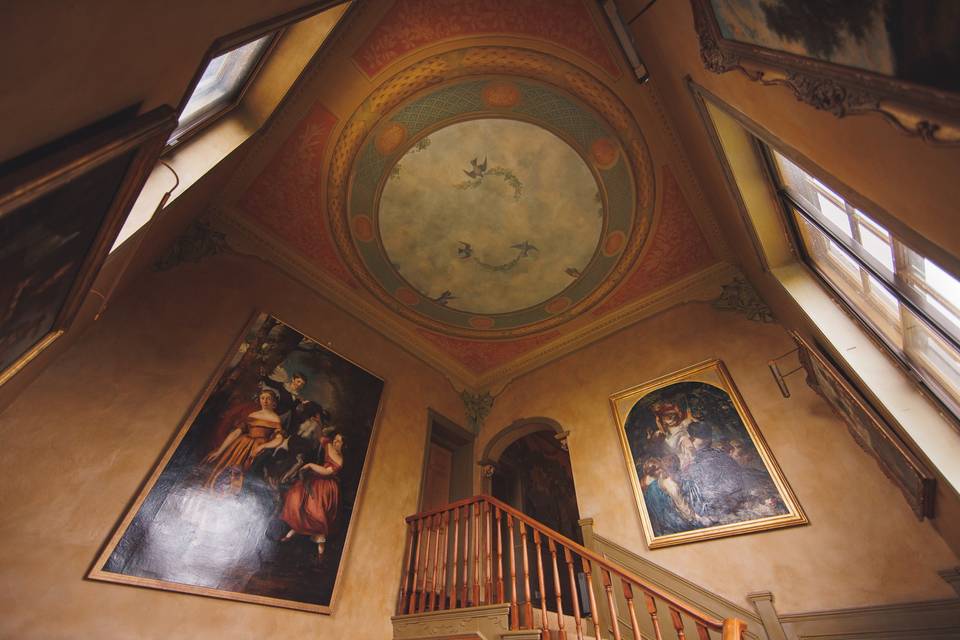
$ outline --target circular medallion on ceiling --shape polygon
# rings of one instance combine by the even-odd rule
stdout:
[[[331,224],[338,246],[354,273],[379,298],[398,313],[435,331],[471,337],[502,337],[528,334],[561,323],[599,301],[628,271],[648,234],[652,212],[652,172],[643,138],[628,112],[609,90],[585,72],[546,55],[506,48],[478,48],[444,54],[414,65],[377,89],[344,127],[334,151],[329,184]],[[536,63],[537,80],[503,74],[507,67],[527,68]]]
[[[386,256],[399,275],[426,298],[454,310],[483,315],[510,314],[547,301],[570,286],[576,274],[585,272],[597,249],[604,225],[600,188],[587,164],[570,145],[541,127],[527,122],[501,119],[479,119],[452,124],[423,137],[393,166],[378,203],[378,230]]]

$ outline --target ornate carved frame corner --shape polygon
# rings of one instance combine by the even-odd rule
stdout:
[[[695,29],[699,38],[701,58],[706,69],[718,75],[737,70],[753,81],[768,86],[785,86],[792,91],[797,100],[838,117],[877,113],[902,133],[935,145],[960,146],[960,95],[875,73],[758,46],[725,39],[721,33],[709,0],[691,0]]]

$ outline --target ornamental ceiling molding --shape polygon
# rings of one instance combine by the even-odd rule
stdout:
[[[382,303],[401,317],[434,331],[474,339],[517,337],[544,331],[576,317],[600,301],[630,271],[653,225],[654,178],[650,155],[639,127],[620,98],[592,75],[570,63],[544,53],[513,47],[473,47],[443,53],[421,60],[390,78],[373,91],[344,125],[332,150],[327,185],[327,201],[330,226],[336,245],[355,278]],[[522,93],[512,83],[532,83],[532,78],[558,95],[566,95],[598,118],[612,136],[579,151],[605,170],[604,163],[627,168],[633,183],[633,219],[623,232],[606,236],[599,246],[617,260],[599,283],[576,300],[557,295],[540,306],[538,319],[526,324],[489,317],[466,321],[447,312],[447,321],[437,321],[423,310],[439,304],[411,290],[389,290],[367,269],[373,243],[377,240],[374,211],[355,211],[353,198],[364,194],[366,208],[376,207],[379,194],[369,197],[369,189],[357,191],[360,160],[379,167],[380,190],[395,162],[412,146],[431,123],[419,124],[408,132],[409,123],[393,119],[405,105],[448,87],[478,80],[483,105],[472,111],[454,113],[434,126],[462,119],[489,117],[544,122],[530,113]],[[604,207],[608,207],[606,188],[603,184]]]
[[[456,389],[477,392],[487,389],[497,393],[513,379],[587,346],[595,341],[679,304],[694,302],[708,303],[718,297],[723,286],[739,275],[739,271],[727,262],[719,262],[684,277],[612,311],[602,317],[494,368],[478,373],[470,370],[460,362],[444,353],[417,333],[416,326],[385,310],[379,303],[328,274],[307,259],[290,250],[286,243],[233,208],[226,207],[217,210],[211,217],[212,228],[227,235],[231,249],[239,253],[255,256],[278,267],[309,288],[317,292],[370,328],[398,345],[448,378]]]

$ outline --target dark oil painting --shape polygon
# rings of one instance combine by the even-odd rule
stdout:
[[[872,72],[910,82],[952,92],[960,92],[960,3],[955,0],[710,0],[721,34],[726,39]]]
[[[359,491],[384,382],[270,315],[259,314],[160,464],[91,573],[92,578],[320,612],[329,612]]]
[[[103,163],[89,172],[18,207],[0,213],[0,347],[0,373],[15,365],[22,356],[63,323],[58,320],[99,231],[105,223],[116,194],[125,177],[135,152],[131,151]]]
[[[696,370],[683,372],[613,397],[614,407],[622,426],[622,437],[646,531],[652,547],[768,528],[805,521],[741,401],[736,397],[722,364],[715,361]]]

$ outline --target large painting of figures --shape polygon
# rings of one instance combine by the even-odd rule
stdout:
[[[721,361],[710,360],[616,394],[611,399],[648,546],[653,548],[806,523],[806,518]]]
[[[337,580],[345,559],[353,515],[359,504],[364,466],[371,446],[384,381],[272,316],[258,312],[233,348],[92,569],[90,578],[324,613],[331,613]]]

